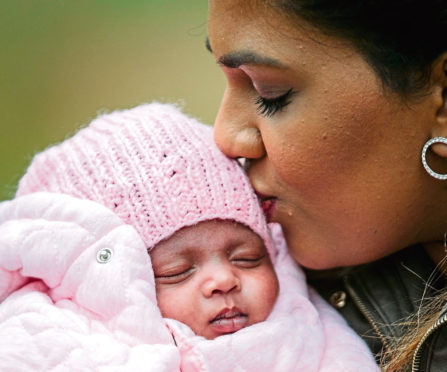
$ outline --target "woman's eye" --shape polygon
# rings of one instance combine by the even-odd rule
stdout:
[[[193,270],[192,268],[187,268],[189,269],[174,272],[170,272],[165,274],[163,273],[159,274],[155,273],[155,279],[157,283],[164,284],[173,284],[181,282],[187,279],[192,274]]]
[[[269,117],[273,116],[276,113],[282,109],[290,103],[290,98],[293,93],[293,89],[289,89],[287,92],[280,96],[273,98],[266,98],[259,96],[256,101],[256,105],[258,106],[258,113],[264,116]]]

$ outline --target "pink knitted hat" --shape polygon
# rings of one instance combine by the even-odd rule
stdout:
[[[235,160],[231,160],[222,154],[213,142],[212,129],[183,114],[174,106],[154,103],[99,117],[71,138],[36,155],[18,186],[17,196],[39,191],[57,192],[95,201],[111,209],[123,220],[136,229],[149,249],[181,228],[212,219],[231,219],[248,226],[263,239],[273,260],[274,256],[270,234],[258,200],[244,172]]]

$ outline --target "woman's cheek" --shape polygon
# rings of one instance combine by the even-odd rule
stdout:
[[[295,135],[296,141],[292,142],[285,139],[274,144],[266,144],[266,148],[272,148],[268,155],[278,182],[283,184],[288,187],[292,186],[298,190],[314,187],[322,183],[322,179],[325,179],[332,166],[330,163],[332,155],[323,151],[317,152],[313,146],[308,145],[306,140]],[[284,137],[289,137],[289,134]]]

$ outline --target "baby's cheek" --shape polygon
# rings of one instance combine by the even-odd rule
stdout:
[[[181,286],[177,286],[175,285],[171,286],[162,286],[158,287],[156,293],[158,306],[163,317],[177,320],[189,326],[196,333],[199,331],[198,326],[198,319],[203,318],[198,314],[201,314],[201,309],[195,297],[191,291]]]
[[[277,274],[272,271],[272,273],[270,277],[270,283],[267,290],[268,291],[267,298],[268,296],[268,301],[270,305],[270,309],[269,314],[273,307],[279,294],[279,282],[277,276],[275,275]]]
[[[253,317],[253,323],[260,322],[266,320],[273,308],[279,293],[279,283],[277,277],[273,269],[264,271],[257,279],[257,298],[255,299],[254,308],[255,313]]]
[[[168,290],[162,286],[156,286],[156,290],[157,304],[163,317],[176,319],[175,314],[177,307],[173,302],[174,295],[173,291]]]

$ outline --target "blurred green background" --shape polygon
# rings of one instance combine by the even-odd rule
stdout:
[[[155,100],[166,102],[182,102],[184,111],[212,125],[224,88],[224,79],[213,58],[205,48],[207,0],[1,0],[0,8],[0,200],[13,198],[18,181],[35,153],[71,135],[101,112],[130,107]]]

